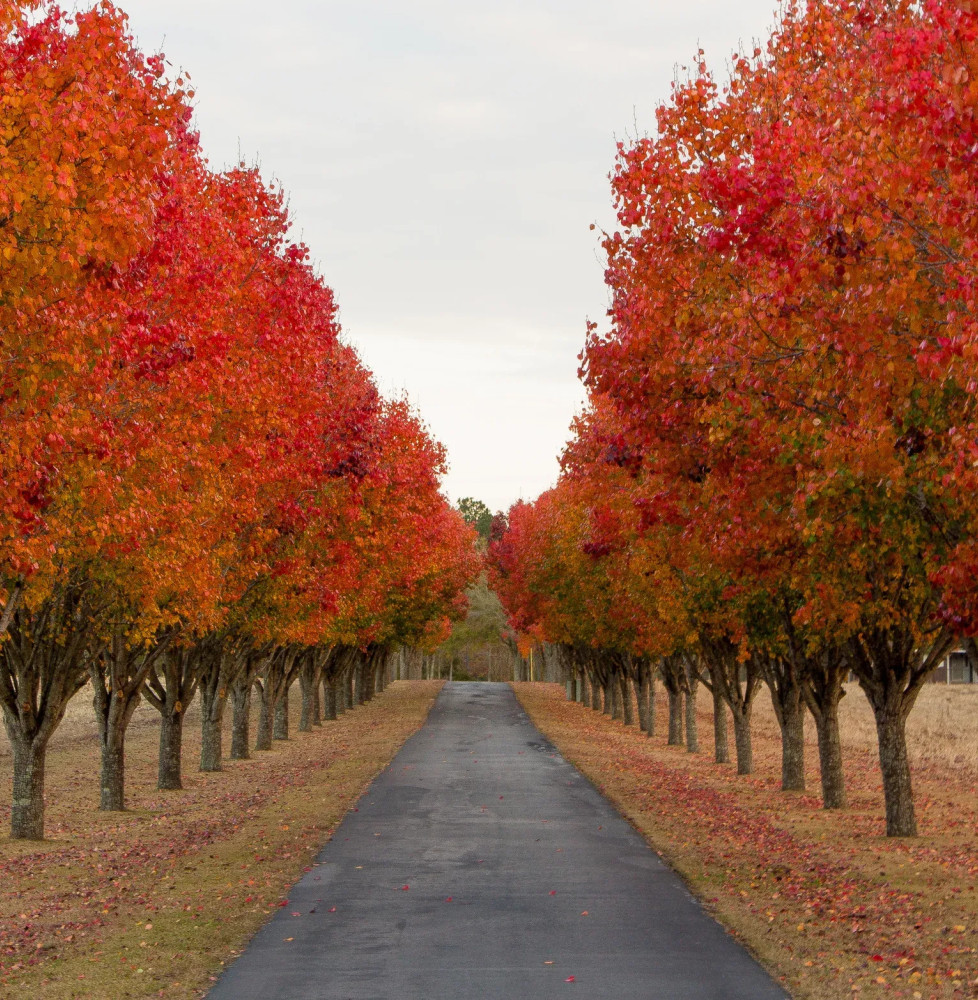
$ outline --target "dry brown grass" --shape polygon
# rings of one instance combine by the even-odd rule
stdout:
[[[978,805],[976,743],[978,736],[978,691],[934,686],[925,689],[908,729],[921,834],[916,840],[889,841],[884,835],[882,794],[871,711],[855,686],[843,702],[844,761],[851,805],[844,813],[821,811],[813,726],[807,730],[809,795],[780,793],[780,740],[768,697],[759,695],[755,718],[755,776],[737,778],[732,767],[713,764],[711,702],[704,691],[697,705],[701,754],[665,746],[666,698],[657,699],[658,736],[651,739],[604,716],[565,701],[560,687],[545,685],[515,685],[520,700],[540,729],[599,786],[646,838],[680,872],[700,898],[779,977],[798,1000],[841,1000],[845,998],[931,1000],[978,997]]]
[[[191,711],[185,735],[185,791],[155,792],[157,735],[156,714],[149,706],[139,709],[128,736],[127,813],[98,812],[98,751],[89,706],[79,697],[51,744],[47,780],[47,840],[41,844],[0,840],[0,994],[5,998],[65,1000],[200,996],[224,963],[239,950],[286,895],[289,888],[369,782],[423,722],[441,682],[397,682],[371,702],[308,734],[300,734],[247,762],[228,762],[222,774],[202,774],[196,770],[199,747],[199,714]],[[10,788],[10,760],[6,745],[0,760],[0,776]],[[5,801],[0,816],[4,828],[9,827],[9,806]],[[298,725],[298,705],[292,704],[292,725]]]
[[[928,684],[923,689],[908,721],[908,747],[912,763],[917,768],[939,766],[957,770],[966,769],[978,779],[978,685],[952,685]],[[876,734],[872,713],[865,698],[856,685],[850,685],[851,694],[844,698],[840,708],[842,729],[848,745],[876,752]]]

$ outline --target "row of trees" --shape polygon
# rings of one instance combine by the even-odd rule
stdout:
[[[729,83],[721,87],[702,60],[657,111],[657,134],[620,145],[613,185],[621,230],[604,236],[611,301],[609,330],[591,329],[580,368],[590,399],[564,455],[562,479],[534,503],[517,505],[494,533],[495,584],[518,630],[563,646],[578,671],[613,696],[615,681],[634,680],[644,707],[653,666],[673,693],[703,680],[733,718],[739,771],[750,771],[750,710],[761,684],[768,685],[784,737],[783,787],[803,787],[801,724],[807,706],[817,725],[825,807],[845,805],[837,709],[851,672],[876,715],[889,835],[916,834],[904,725],[927,676],[956,640],[978,632],[975,574],[978,567],[976,379],[978,368],[978,6],[969,0],[829,0],[818,4],[786,3],[767,47],[734,57]]]
[[[107,2],[71,18],[41,3],[0,4],[0,427],[0,702],[14,757],[12,835],[42,837],[45,751],[71,697],[91,684],[102,747],[101,806],[123,808],[125,730],[142,696],[161,712],[160,787],[179,787],[181,722],[189,704],[199,693],[203,719],[203,769],[220,769],[222,714],[230,698],[241,720],[253,690],[262,697],[262,742],[294,678],[311,700],[325,678],[327,703],[352,676],[368,693],[390,648],[397,643],[436,645],[465,605],[464,590],[479,570],[473,533],[439,491],[445,455],[404,401],[382,399],[354,351],[340,341],[333,294],[310,265],[306,248],[288,239],[289,220],[282,192],[243,165],[219,173],[209,168],[191,126],[190,91],[182,78],[167,80],[162,57],[142,54],[128,35],[125,17]]]

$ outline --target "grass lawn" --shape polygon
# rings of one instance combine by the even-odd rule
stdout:
[[[606,795],[686,881],[707,907],[780,979],[797,1000],[891,999],[936,1000],[978,997],[978,754],[978,690],[928,686],[908,725],[921,837],[897,841],[884,837],[883,803],[871,712],[856,687],[843,702],[844,759],[851,808],[830,814],[821,809],[814,727],[806,731],[809,793],[780,792],[780,740],[768,699],[762,691],[755,710],[755,775],[737,778],[734,766],[713,764],[712,703],[704,691],[698,701],[699,755],[666,745],[666,697],[657,698],[657,735],[651,737],[565,699],[562,686],[516,683],[517,696],[537,727]]]
[[[370,781],[386,766],[406,739],[421,726],[442,682],[396,682],[374,700],[307,734],[298,733],[298,698],[292,698],[292,738],[246,762],[227,761],[221,774],[198,773],[199,714],[188,712],[184,752],[184,791],[155,792],[157,728],[154,709],[140,706],[127,738],[127,813],[98,812],[98,752],[90,706],[83,695],[75,700],[50,749],[47,772],[47,840],[41,843],[11,842],[5,834],[9,827],[10,755],[4,745],[0,766],[6,797],[0,813],[4,834],[0,844],[0,993],[6,1000],[199,997],[275,908],[284,904],[290,888]]]

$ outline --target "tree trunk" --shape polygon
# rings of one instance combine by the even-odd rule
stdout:
[[[182,739],[184,714],[182,705],[178,702],[173,711],[161,713],[158,768],[158,790],[182,790]]]
[[[781,787],[783,791],[804,791],[806,786],[805,779],[804,710],[803,702],[799,699],[785,706],[783,713],[783,721],[779,720],[782,743],[782,780]]]
[[[873,709],[877,732],[884,792],[887,836],[896,837],[917,836],[917,829],[905,730],[906,720],[929,674],[954,643],[953,633],[945,627],[933,635],[928,644],[922,643],[913,622],[898,622],[885,628],[868,629],[854,636],[848,644],[848,661]],[[918,608],[918,621],[924,620],[924,611]]]
[[[255,683],[261,698],[258,733],[255,750],[270,750],[272,739],[287,740],[289,735],[288,692],[301,665],[298,646],[280,646],[266,649],[261,668],[256,674]]]
[[[696,712],[696,687],[697,683],[694,679],[691,683],[692,689],[684,692],[686,737],[686,746],[689,753],[699,753],[697,717]]]
[[[648,690],[648,727],[646,731],[647,737],[651,738],[655,736],[657,726],[656,713],[656,700],[657,694],[656,675],[656,671],[649,665],[645,673]]]
[[[204,772],[218,772],[222,770],[223,747],[222,738],[223,714],[227,698],[227,691],[223,688],[216,692],[204,687],[201,693],[201,706],[202,710],[200,770]]]
[[[289,690],[287,686],[276,702],[274,713],[273,739],[286,742],[289,738]]]
[[[621,720],[623,717],[622,694],[619,671],[616,669],[611,672],[610,678],[611,696],[612,701],[611,716],[613,720]]]
[[[215,719],[204,714],[201,723],[201,746],[199,770],[203,772],[218,772],[222,770],[223,750],[222,717]],[[202,699],[202,707],[206,700]],[[223,705],[220,713],[223,715]]]
[[[614,684],[610,672],[603,685],[603,714],[613,717],[614,707]]]
[[[182,788],[182,746],[183,726],[186,713],[196,694],[202,661],[202,650],[200,644],[191,646],[171,646],[149,672],[143,687],[143,696],[160,714],[160,733],[158,771],[158,790],[178,790]]]
[[[91,619],[87,586],[82,583],[59,587],[36,608],[28,609],[20,602],[21,587],[16,584],[0,617],[0,625],[7,629],[0,646],[0,698],[5,726],[13,751],[13,798],[11,814],[11,836],[16,839],[41,839],[43,835],[44,803],[43,796],[45,751],[51,736],[62,720],[69,701],[84,685],[88,677],[87,665],[92,653]]]
[[[635,723],[635,716],[628,675],[623,671],[619,674],[620,690],[620,698],[622,709],[622,717],[625,726],[633,726]]]
[[[714,685],[711,692],[713,703],[713,713],[715,752],[715,762],[725,764],[730,762],[726,705],[718,688]]]
[[[252,691],[254,682],[251,676],[237,682],[232,688],[231,694],[232,708],[232,732],[230,758],[234,760],[245,760],[250,759],[249,743],[250,739],[250,722]]]
[[[740,663],[739,646],[727,637],[707,634],[700,634],[700,651],[708,666],[711,688],[718,692],[730,710],[733,721],[738,774],[744,775],[753,773],[751,726],[753,702],[759,689],[761,681],[754,658],[750,658],[746,664]]]
[[[121,811],[125,810],[124,795],[125,758],[124,752],[125,730],[114,727],[109,731],[101,746],[100,807],[102,811]]]
[[[845,693],[844,683],[848,673],[848,668],[841,650],[833,647],[812,656],[804,656],[793,649],[794,654],[801,664],[802,694],[815,723],[817,736],[823,804],[824,809],[844,809],[847,801],[843,768],[838,716],[839,704]]]
[[[749,775],[753,773],[752,735],[751,730],[751,706],[736,709],[732,707],[731,712],[733,720],[738,775]]]
[[[879,746],[879,755],[884,789],[887,837],[912,837],[918,834],[910,769],[906,746],[905,719],[903,713],[898,710],[893,712],[881,712],[876,714],[876,724]]]
[[[773,709],[779,726],[782,744],[782,782],[781,787],[783,791],[805,791],[804,754],[804,718],[801,673],[797,663],[797,656],[783,655],[758,648],[750,654],[770,691]]]
[[[11,819],[11,839],[43,840],[44,831],[44,781],[47,742],[14,738],[8,725],[8,734],[11,738],[13,757],[13,795]]]
[[[323,719],[323,708],[321,698],[321,686],[318,682],[314,685],[311,697],[312,704],[311,709],[312,723],[314,727],[321,727]]]
[[[669,718],[668,746],[679,746],[683,744],[683,695],[688,686],[685,656],[680,653],[674,653],[662,658],[659,664],[659,671],[668,695]]]
[[[838,715],[838,701],[833,706],[825,705],[820,713],[814,716],[817,733],[823,802],[823,809],[841,809],[846,807],[847,800],[843,768]]]
[[[243,643],[228,643],[226,648],[221,644],[210,654],[201,675],[200,683],[202,718],[200,771],[215,772],[222,770],[223,750],[223,716],[230,690],[238,680],[242,673],[253,669],[252,654]]]
[[[162,637],[152,646],[129,646],[129,628],[123,625],[117,628],[105,649],[88,664],[101,751],[100,809],[104,811],[124,811],[125,741],[127,729],[133,714],[141,699],[144,684],[155,664],[166,651],[171,636]]]
[[[331,680],[324,683],[323,687],[324,701],[324,714],[325,720],[333,721],[337,719],[337,689],[335,681]]]
[[[681,689],[668,689],[669,713],[669,727],[667,744],[671,746],[680,746],[684,743],[683,736],[683,695]]]
[[[647,670],[640,668],[640,674],[632,680],[637,706],[638,723],[641,732],[648,733],[649,727],[649,705],[647,675]]]
[[[308,651],[303,655],[302,664],[298,673],[301,693],[301,711],[299,727],[300,732],[310,732],[313,725],[321,725],[319,697],[320,682],[322,674],[322,667],[319,651],[314,649]]]
[[[100,769],[100,811],[124,811],[125,743],[126,730],[139,698],[138,690],[129,699],[123,689],[115,690],[104,686],[107,682],[104,674],[93,666],[92,677],[95,692],[94,703],[99,734],[101,762]]]
[[[589,675],[591,694],[590,706],[593,711],[600,712],[602,709],[602,691],[601,686],[597,677],[592,671]]]
[[[260,696],[258,724],[255,745],[255,751],[267,751],[272,749],[272,738],[274,707],[271,701],[270,685],[264,680],[260,680],[255,682]]]

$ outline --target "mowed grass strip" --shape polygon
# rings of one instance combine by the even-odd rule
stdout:
[[[247,761],[227,761],[221,774],[198,773],[199,730],[189,717],[185,735],[184,792],[154,791],[157,735],[152,710],[143,708],[127,742],[127,813],[98,813],[98,752],[84,719],[78,715],[49,754],[47,782],[49,840],[39,843],[12,842],[4,835],[0,865],[0,997],[53,1000],[167,997],[188,998],[203,995],[226,962],[239,952],[263,922],[288,898],[288,891],[368,785],[424,721],[443,682],[396,682],[373,700],[308,733],[297,733],[298,706],[292,703],[292,738]],[[9,759],[0,759],[0,772],[9,791]],[[0,821],[9,824],[9,806]]]
[[[780,792],[780,741],[769,703],[762,693],[755,711],[755,776],[738,777],[733,766],[713,764],[711,701],[704,692],[698,701],[699,754],[666,745],[666,697],[657,698],[657,736],[651,737],[565,699],[562,686],[515,684],[517,695],[535,725],[604,793],[680,875],[717,918],[756,955],[798,1000],[844,1000],[850,998],[937,1000],[978,997],[978,794],[974,759],[962,759],[960,747],[974,739],[976,692],[928,688],[922,697],[920,718],[912,721],[911,751],[921,836],[909,841],[884,837],[882,790],[875,750],[867,740],[869,710],[858,690],[847,697],[843,742],[851,809],[829,813],[821,809],[814,733],[807,733],[808,795]]]

